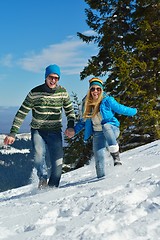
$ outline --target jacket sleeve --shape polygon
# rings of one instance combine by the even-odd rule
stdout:
[[[137,113],[137,109],[136,108],[132,108],[119,103],[112,97],[109,97],[108,100],[112,111],[114,111],[116,113],[121,114],[119,115],[133,116]]]
[[[86,95],[82,100],[81,106],[81,110],[80,114],[81,118],[79,120],[75,125],[74,127],[75,133],[76,134],[77,134],[84,129],[85,129],[85,122],[82,116],[83,114],[85,102]]]
[[[77,134],[85,128],[85,123],[83,119],[83,118],[79,120],[74,127],[75,133],[76,134]]]

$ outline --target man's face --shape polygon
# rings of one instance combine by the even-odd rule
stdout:
[[[48,87],[52,89],[56,87],[57,85],[58,79],[59,81],[59,76],[56,74],[49,74],[46,79],[46,83],[48,86]]]

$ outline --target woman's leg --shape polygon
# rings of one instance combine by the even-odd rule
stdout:
[[[118,145],[117,139],[119,136],[120,132],[119,128],[113,125],[109,124],[105,123],[107,124],[102,125],[103,132],[107,142],[108,146]]]
[[[97,178],[101,178],[101,177],[105,176],[105,164],[106,148],[106,141],[104,135],[102,131],[96,131],[93,136],[93,149],[95,161],[96,172],[97,174]]]
[[[119,128],[113,125],[109,124],[104,124],[102,127],[104,135],[108,145],[108,149],[113,158],[114,162],[114,165],[120,165],[122,164],[120,160],[119,153],[119,146],[117,141],[118,135],[119,137],[120,132]]]

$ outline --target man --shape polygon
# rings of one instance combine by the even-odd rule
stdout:
[[[53,65],[49,65],[45,70],[45,83],[34,88],[29,92],[16,114],[9,135],[5,137],[4,144],[13,144],[15,140],[16,135],[26,116],[31,109],[32,111],[31,132],[31,138],[33,146],[35,166],[37,170],[37,175],[39,179],[39,183],[38,188],[43,188],[47,186],[54,187],[58,187],[61,178],[62,170],[63,157],[62,134],[62,109],[64,109],[67,120],[67,128],[65,131],[65,136],[71,137],[75,134],[73,129],[74,125],[75,116],[72,104],[68,93],[65,88],[59,85],[58,84],[60,77],[60,68],[55,64]],[[47,148],[50,157],[51,169],[49,175],[48,172],[47,165],[45,160]]]

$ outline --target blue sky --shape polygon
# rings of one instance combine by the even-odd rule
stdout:
[[[90,57],[98,52],[96,45],[88,45],[80,40],[77,36],[77,32],[88,34],[90,34],[91,30],[86,23],[85,8],[89,7],[83,0],[6,0],[4,1],[0,1],[0,31],[1,35],[0,40],[0,106],[20,106],[22,102],[30,90],[36,86],[42,84],[44,81],[44,75],[45,67],[54,63],[60,66],[61,70],[61,78],[59,84],[65,87],[71,96],[72,92],[77,93],[80,101],[88,90],[88,79],[80,80],[80,73]]]

